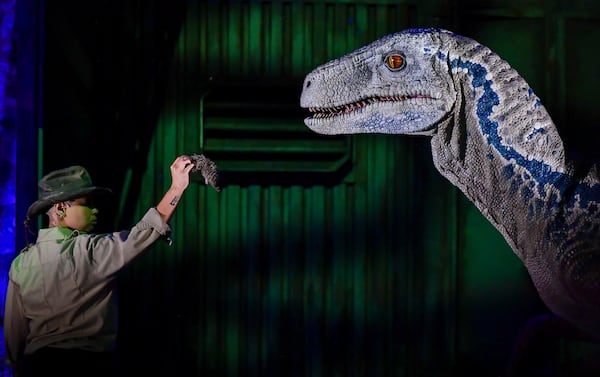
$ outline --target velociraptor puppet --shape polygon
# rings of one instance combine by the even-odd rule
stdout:
[[[554,314],[600,340],[600,164],[579,164],[566,156],[562,140],[549,114],[523,78],[493,51],[473,40],[442,29],[410,29],[388,35],[344,56],[317,67],[305,77],[300,105],[313,113],[304,122],[310,129],[323,134],[383,133],[388,134],[412,134],[430,136],[434,164],[438,171],[465,194],[502,235],[524,264],[542,300]]]

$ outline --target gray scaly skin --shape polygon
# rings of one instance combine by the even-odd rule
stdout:
[[[434,164],[438,171],[465,194],[502,235],[526,267],[541,298],[552,312],[600,340],[600,166],[594,165],[580,166],[566,157],[563,143],[547,111],[522,77],[494,52],[471,39],[441,29],[410,29],[383,37],[357,50],[316,68],[305,77],[300,105],[313,113],[304,123],[315,132],[325,134],[381,133],[388,134],[412,134],[430,136]]]

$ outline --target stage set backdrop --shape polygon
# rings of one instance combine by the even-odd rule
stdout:
[[[518,332],[530,317],[546,312],[523,266],[500,235],[465,197],[434,170],[428,138],[386,135],[322,136],[304,127],[299,101],[304,76],[318,65],[383,36],[410,27],[442,27],[473,38],[497,52],[525,78],[548,109],[564,138],[586,158],[596,158],[600,132],[596,90],[600,85],[597,42],[600,38],[600,7],[595,2],[579,0],[261,1],[104,0],[95,2],[26,0],[2,0],[0,39],[0,247],[2,302],[10,259],[25,245],[24,216],[28,205],[37,198],[36,180],[52,169],[75,164],[86,165],[96,184],[111,187],[115,194],[100,206],[99,232],[128,227],[159,199],[169,183],[169,165],[178,154],[201,153],[214,160],[222,172],[222,190],[218,193],[196,176],[173,220],[174,244],[155,246],[120,277],[121,332],[118,345],[123,367],[144,376],[407,376],[498,376],[506,365]],[[555,370],[571,370],[598,350],[581,343],[560,342],[547,344],[537,362]]]

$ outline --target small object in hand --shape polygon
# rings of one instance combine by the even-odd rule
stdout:
[[[191,154],[189,156],[194,165],[194,168],[192,168],[191,172],[196,172],[200,171],[205,180],[205,183],[211,186],[218,192],[220,191],[220,187],[218,187],[218,179],[219,173],[216,164],[211,160],[207,158],[202,154]]]

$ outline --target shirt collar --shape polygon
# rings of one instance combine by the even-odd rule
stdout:
[[[37,242],[44,241],[59,241],[78,236],[80,234],[85,234],[85,232],[74,230],[70,228],[66,227],[53,227],[49,228],[44,228],[39,230],[38,235]]]

